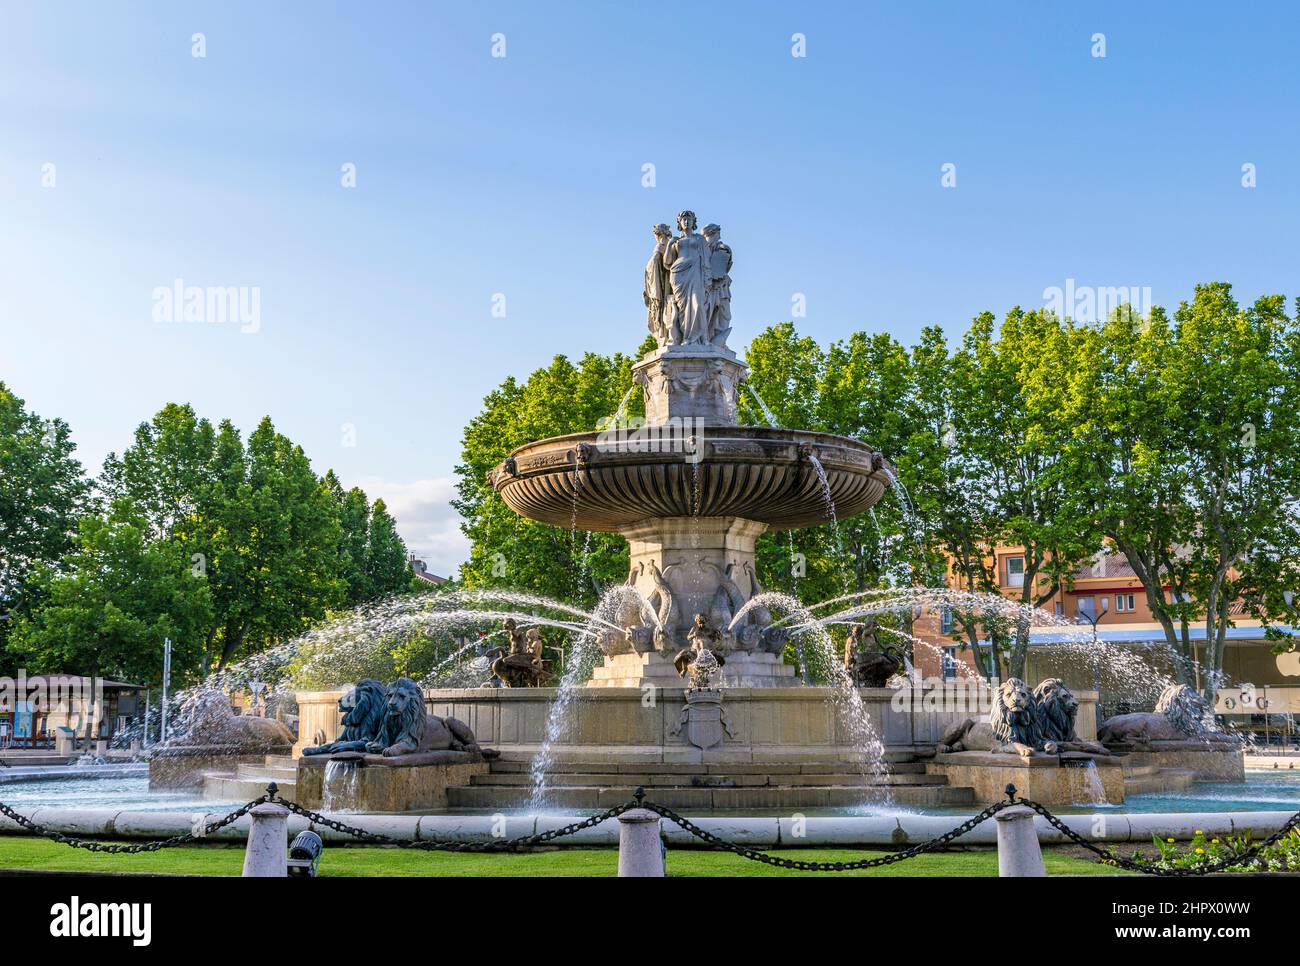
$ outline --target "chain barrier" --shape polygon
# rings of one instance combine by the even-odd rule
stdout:
[[[1007,785],[1007,797],[938,837],[903,850],[854,861],[824,862],[800,860],[777,856],[724,839],[700,827],[667,806],[645,801],[644,788],[638,788],[631,800],[568,825],[540,833],[489,842],[462,842],[399,839],[357,827],[279,797],[278,786],[271,782],[266,793],[195,832],[147,842],[124,844],[77,838],[40,826],[0,801],[0,813],[32,833],[75,848],[108,853],[142,853],[200,842],[216,831],[231,824],[260,804],[278,804],[313,824],[373,844],[433,852],[482,853],[513,852],[535,847],[598,826],[633,809],[646,809],[670,821],[711,848],[779,868],[811,872],[841,872],[883,867],[942,849],[1009,807],[1023,806],[1033,810],[1070,841],[1111,864],[1131,871],[1158,876],[1181,877],[1212,874],[1256,860],[1261,852],[1300,827],[1300,811],[1294,815],[1273,834],[1239,854],[1200,866],[1167,868],[1136,859],[1124,858],[1075,832],[1042,804],[1016,795],[1015,785]]]
[[[1221,872],[1235,866],[1247,865],[1258,859],[1261,851],[1274,845],[1300,826],[1300,811],[1295,814],[1269,837],[1239,853],[1207,864],[1191,867],[1166,867],[1153,865],[1147,862],[1122,857],[1076,833],[1043,805],[1020,797],[1014,803],[1030,808],[1071,841],[1095,854],[1110,864],[1144,874],[1167,877],[1183,877],[1205,875]],[[1009,786],[1013,795],[1015,787]]]
[[[71,847],[93,852],[121,854],[134,854],[159,851],[164,848],[176,847],[202,841],[207,836],[233,823],[257,806],[271,801],[273,793],[269,793],[252,800],[218,820],[206,824],[201,832],[190,832],[165,839],[136,843],[107,843],[92,839],[82,839],[52,830],[33,822],[4,803],[0,801],[0,813],[34,834]]]

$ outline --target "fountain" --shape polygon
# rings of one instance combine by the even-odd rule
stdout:
[[[736,409],[749,369],[728,346],[731,254],[714,225],[699,233],[693,212],[679,214],[677,236],[657,225],[655,248],[646,270],[645,304],[656,347],[633,366],[633,389],[643,395],[645,419],[628,420],[626,395],[615,417],[589,432],[544,439],[519,447],[488,474],[489,483],[514,513],[572,531],[619,533],[628,540],[631,566],[626,582],[609,590],[591,613],[525,595],[484,591],[484,597],[534,610],[467,610],[480,621],[506,621],[507,642],[491,665],[494,687],[430,689],[425,698],[433,714],[458,716],[502,756],[489,775],[451,797],[461,807],[501,807],[526,779],[531,807],[597,805],[635,776],[640,784],[677,789],[675,802],[716,808],[858,805],[868,800],[947,805],[969,799],[912,760],[913,751],[931,749],[959,712],[898,715],[888,711],[893,692],[877,677],[902,665],[872,638],[858,665],[845,669],[827,630],[797,598],[763,589],[754,550],[763,533],[829,524],[869,509],[886,493],[895,474],[881,454],[862,441],[830,434],[780,428],[759,398],[768,426],[739,426]],[[337,692],[299,693],[300,735],[338,734]],[[572,634],[563,676],[551,687],[537,626],[562,627]],[[826,683],[812,687],[784,654],[792,641]]]
[[[730,311],[718,293],[731,263],[730,249],[696,235],[694,214],[684,211],[677,221],[682,234],[654,256],[647,270],[646,298],[658,346],[633,367],[633,378],[644,394],[645,423],[542,440],[518,448],[490,474],[490,482],[513,511],[543,523],[622,534],[628,541],[632,566],[628,581],[649,604],[650,614],[635,606],[621,616],[621,629],[598,635],[604,661],[589,684],[594,687],[680,686],[693,642],[688,637],[708,627],[719,635],[709,648],[722,664],[724,681],[731,687],[782,687],[794,684],[796,669],[781,660],[788,634],[772,628],[770,611],[752,607],[740,621],[735,618],[762,589],[756,575],[755,540],[765,532],[812,526],[865,511],[882,497],[893,473],[881,455],[863,442],[845,437],[770,427],[741,427],[736,422],[737,396],[749,370],[725,344]]]
[[[1242,750],[1212,727],[1213,716],[1146,658],[1102,646],[1063,620],[1000,596],[945,588],[876,588],[809,604],[761,585],[754,546],[763,533],[831,525],[872,508],[887,492],[897,496],[914,538],[922,539],[905,490],[880,452],[853,438],[783,428],[747,380],[748,369],[728,347],[731,252],[713,225],[697,236],[692,212],[681,213],[677,238],[662,225],[646,274],[645,302],[657,346],[634,366],[634,386],[597,430],[536,441],[514,450],[487,480],[514,513],[569,530],[576,549],[580,530],[619,533],[628,540],[631,565],[626,581],[606,590],[592,610],[522,591],[483,588],[398,597],[357,608],[290,641],[244,659],[176,698],[184,717],[152,751],[151,785],[163,788],[202,786],[212,800],[235,803],[261,793],[270,779],[306,805],[351,811],[597,809],[624,802],[639,785],[663,805],[703,811],[879,807],[964,808],[1003,797],[1007,782],[1044,803],[1118,804],[1128,795],[1180,791],[1193,781],[1241,782]],[[969,668],[954,680],[920,680],[907,658],[935,645],[889,622],[944,607],[1013,625],[1051,625],[1069,666],[1033,689],[1015,678],[993,688]],[[1156,714],[1119,716],[1097,727],[1097,691],[1066,688],[1065,676],[1158,701]],[[273,685],[260,707],[297,721],[297,737],[274,720],[232,714],[229,695]],[[738,426],[736,405],[744,389],[753,397],[766,425]],[[567,638],[556,669],[543,654],[557,630]],[[624,418],[634,391],[644,397],[645,420]],[[848,642],[836,645],[829,628],[848,626]],[[881,643],[883,633],[903,641],[903,649]]]
[[[1062,623],[999,596],[928,588],[865,591],[808,606],[793,596],[763,589],[754,549],[762,534],[829,524],[869,510],[892,488],[911,520],[910,502],[885,457],[861,440],[782,427],[747,381],[748,367],[728,348],[731,253],[714,225],[697,235],[695,214],[683,211],[676,236],[661,224],[645,274],[645,302],[656,347],[633,366],[633,389],[643,393],[645,419],[625,419],[630,392],[600,428],[521,445],[488,473],[488,482],[511,511],[571,531],[619,533],[628,541],[631,567],[625,582],[606,591],[593,611],[513,591],[484,590],[438,595],[433,604],[406,603],[380,615],[382,630],[499,622],[507,639],[486,661],[493,686],[427,688],[424,700],[432,715],[461,720],[500,756],[445,794],[451,808],[592,808],[623,801],[636,785],[648,786],[662,804],[710,809],[838,807],[871,804],[949,806],[1002,797],[1006,773],[1052,800],[1123,799],[1123,767],[1096,742],[1096,693],[1053,686],[1040,696],[1014,681],[1016,714],[1035,721],[1040,705],[1067,705],[1067,719],[1048,737],[1035,725],[1016,735],[986,736],[989,725],[968,716],[989,712],[989,687],[977,678],[935,683],[914,680],[904,654],[879,642],[882,631],[931,648],[930,643],[876,623],[879,616],[951,605],[1013,621]],[[299,735],[338,735],[343,725],[337,691],[298,692]],[[550,627],[571,635],[562,677],[553,687],[539,629]],[[1140,687],[1162,688],[1169,682],[1118,653],[1107,664]],[[323,796],[325,770],[308,755],[299,764],[299,785]],[[754,397],[767,425],[739,426],[736,405],[744,388]],[[827,627],[853,628],[841,655]],[[784,657],[791,643],[799,655],[799,668]]]

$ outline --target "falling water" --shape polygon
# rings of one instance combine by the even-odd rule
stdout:
[[[618,426],[625,415],[629,401],[638,387],[634,383],[627,391],[622,398],[614,414],[605,425],[610,428]]]
[[[745,384],[753,398],[761,410],[763,417],[768,427],[773,428],[778,428],[778,423],[777,418],[758,393],[751,382],[747,380]]]
[[[816,473],[818,478],[836,552],[837,560],[842,560],[845,556],[842,534],[839,525],[832,489],[825,468],[815,453],[809,452],[808,458]],[[850,576],[847,570],[843,571],[842,587],[847,592],[850,586]]]
[[[891,468],[886,464],[881,468],[891,483],[890,490],[897,500],[903,520],[903,526],[907,540],[911,545],[911,551],[920,559],[924,559],[924,527],[906,487]]]
[[[799,675],[804,685],[809,685],[811,681],[806,659],[806,655],[802,637],[796,637],[796,653]],[[791,564],[791,583],[793,595],[798,598],[798,570],[795,564],[795,558],[796,554],[794,536],[795,531],[792,529],[789,533],[789,553]]]
[[[911,644],[915,654],[918,647],[925,649],[934,655],[940,662],[941,667],[945,655],[944,650],[938,645],[900,629],[878,626],[877,630],[897,637]],[[981,677],[974,668],[959,661],[956,665],[956,670],[959,674],[972,680],[977,680]],[[911,663],[904,654],[905,661],[909,669],[909,678],[913,677]]]
[[[620,631],[612,619],[626,608],[629,596],[635,595],[634,602],[642,613],[649,612],[649,606],[638,589],[630,585],[620,585],[607,590],[591,613],[588,625],[582,629],[574,641],[570,660],[549,708],[544,739],[530,766],[530,793],[528,807],[536,812],[547,808],[547,779],[554,762],[555,748],[574,722],[583,689],[582,685],[601,656],[597,635],[598,625]]]
[[[1115,689],[1153,702],[1166,687],[1177,682],[1154,667],[1151,661],[1131,650],[1114,647],[1092,639],[1091,629],[995,594],[969,592],[951,589],[910,587],[849,594],[812,605],[807,610],[810,614],[836,604],[850,604],[830,614],[810,617],[810,622],[822,626],[859,620],[864,617],[918,610],[937,610],[945,606],[961,612],[977,615],[979,620],[1002,620],[1013,626],[1021,620],[1029,626],[1050,629],[1060,639],[1048,644],[1033,644],[1035,653],[1074,654],[1098,668],[1103,680],[1110,682]],[[788,614],[776,624],[785,625],[793,616]],[[798,632],[804,625],[792,624],[791,630]]]
[[[817,474],[828,518],[836,538],[837,547],[842,554],[842,546],[840,546],[838,521],[832,491],[827,474],[823,465],[817,456],[813,453],[808,453],[808,459]]]
[[[174,696],[168,730],[173,737],[183,735],[198,699],[213,692],[247,691],[254,680],[266,686],[268,705],[291,700],[295,691],[349,686],[362,676],[390,680],[408,670],[394,664],[394,644],[414,641],[416,646],[406,648],[404,659],[425,663],[419,677],[427,685],[473,686],[487,681],[486,651],[507,617],[524,627],[550,627],[571,635],[573,646],[555,697],[549,709],[544,740],[531,766],[531,804],[536,808],[546,805],[547,772],[553,764],[555,749],[577,718],[587,677],[602,653],[597,640],[603,632],[618,632],[638,614],[644,622],[657,623],[657,616],[636,587],[622,584],[605,593],[592,611],[539,595],[509,590],[475,590],[397,597],[355,609],[292,640],[245,659]],[[755,596],[733,616],[734,628],[755,605],[781,612],[774,625],[790,630],[801,655],[801,669],[806,676],[812,664],[831,686],[831,701],[849,739],[861,749],[866,770],[884,777],[883,745],[863,703],[843,667],[827,629],[832,625],[854,623],[872,616],[949,607],[983,620],[1020,621],[1052,632],[1052,644],[1034,643],[1034,654],[1074,654],[1095,666],[1109,691],[1151,702],[1174,680],[1152,664],[1152,655],[1093,641],[1090,629],[1001,597],[943,588],[893,588],[850,593],[806,606],[792,595],[771,592]],[[351,775],[332,773],[332,806],[343,808]],[[883,626],[878,629],[941,655],[940,647],[903,631]],[[115,744],[141,736],[137,730],[115,736]],[[959,673],[978,679],[976,671],[960,663]],[[149,725],[157,734],[156,706]]]
[[[358,804],[359,768],[355,762],[349,761],[331,760],[326,763],[323,779],[322,812],[343,812],[356,811]]]
[[[786,611],[788,615],[803,620],[794,633],[811,637],[824,672],[830,679],[832,704],[850,742],[862,756],[859,764],[872,778],[871,792],[885,805],[893,800],[888,784],[889,768],[884,759],[885,749],[857,687],[841,662],[832,637],[806,607],[796,597],[778,592],[765,592],[752,598],[738,610],[729,627],[733,630],[752,607],[758,606]]]
[[[1074,804],[1099,806],[1108,804],[1103,784],[1095,762],[1089,760],[1081,767],[1072,767],[1066,770],[1070,779],[1071,793]]]

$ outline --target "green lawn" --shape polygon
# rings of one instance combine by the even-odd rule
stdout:
[[[615,876],[617,868],[616,850],[561,850],[521,854],[466,854],[432,853],[386,848],[326,846],[320,868],[322,876]],[[243,861],[243,847],[206,846],[169,849],[154,853],[118,855],[92,853],[41,839],[7,836],[0,837],[0,869],[34,869],[60,871],[105,871],[239,876]],[[963,852],[922,856],[883,868],[849,873],[800,873],[778,869],[730,854],[689,850],[669,850],[667,864],[670,876],[768,876],[818,874],[873,876],[997,876],[997,859],[995,851]],[[1049,874],[1108,874],[1117,871],[1090,861],[1048,851],[1045,858]],[[783,850],[772,853],[805,860],[853,861],[871,853],[847,850]]]

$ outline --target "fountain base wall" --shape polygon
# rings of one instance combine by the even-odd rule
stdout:
[[[801,762],[815,760],[857,760],[863,757],[835,706],[833,689],[821,686],[724,688],[722,705],[733,733],[707,752],[693,745],[681,723],[686,702],[684,688],[583,688],[571,705],[568,723],[550,750],[556,761],[590,760],[594,755],[610,762]],[[470,726],[483,746],[514,756],[536,754],[545,739],[549,710],[558,692],[553,688],[519,689],[478,688],[425,690],[426,707],[432,714],[456,717]],[[859,690],[872,726],[889,752],[930,754],[947,728],[973,714],[971,687],[961,682],[916,691],[906,700],[889,688]],[[298,693],[301,733],[313,735],[319,730],[331,741],[342,731],[336,704],[343,691]],[[1081,739],[1095,738],[1095,692],[1075,692],[1081,707],[1076,725]]]
[[[447,788],[468,785],[474,776],[488,773],[490,767],[485,760],[450,763],[415,765],[402,767],[353,765],[356,769],[356,782],[347,795],[356,800],[334,803],[336,807],[351,811],[393,813],[448,808]],[[307,808],[317,811],[325,806],[325,778],[328,756],[300,757],[297,768],[296,801]]]
[[[208,775],[228,773],[242,765],[262,765],[268,755],[285,755],[290,748],[278,746],[253,752],[229,746],[184,746],[169,748],[156,748],[152,750],[149,762],[149,789],[154,790],[172,790],[202,788]]]
[[[1124,763],[1127,770],[1135,771],[1145,768],[1183,769],[1191,771],[1196,781],[1223,782],[1245,782],[1245,756],[1243,748],[1239,746],[1189,741],[1185,742],[1161,742],[1153,744],[1165,746],[1131,751],[1116,747],[1111,749]]]
[[[1015,785],[1017,795],[1049,806],[1088,804],[1122,804],[1125,799],[1125,774],[1120,759],[1086,755],[1037,755],[1027,759],[1014,755],[984,752],[958,752],[936,756],[926,767],[929,774],[946,777],[950,786],[972,788],[976,803],[989,804],[1005,799],[1007,785]]]

